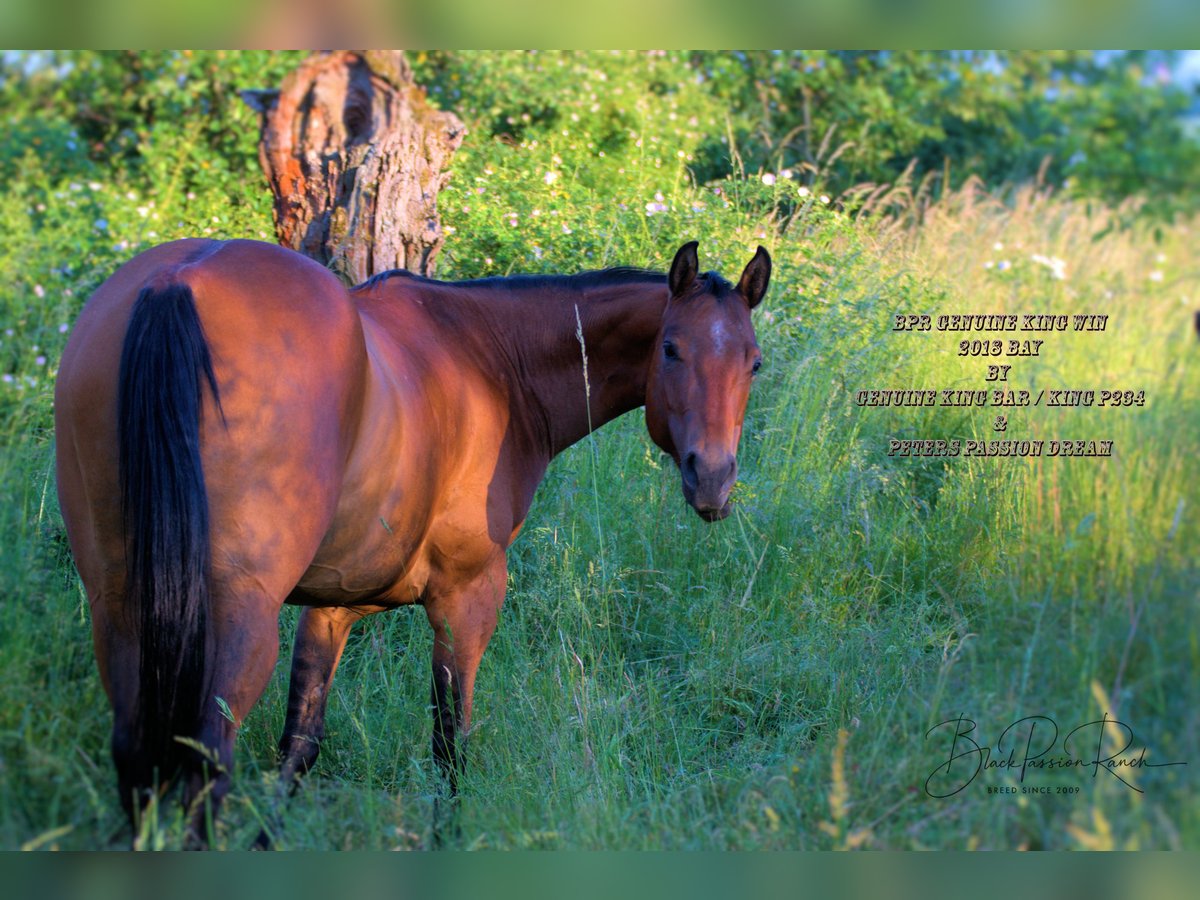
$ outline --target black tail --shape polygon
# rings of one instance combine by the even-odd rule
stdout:
[[[210,558],[209,513],[200,452],[200,421],[206,382],[220,411],[219,395],[211,358],[189,285],[173,284],[163,288],[144,288],[137,298],[123,346],[118,387],[120,477],[126,546],[126,601],[140,632],[139,691],[133,733],[113,736],[125,749],[116,759],[124,791],[168,782],[186,752],[175,736],[195,737],[200,711],[210,681],[207,660]]]

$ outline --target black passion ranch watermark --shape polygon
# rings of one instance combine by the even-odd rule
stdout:
[[[1134,749],[1136,738],[1132,727],[1104,713],[1101,719],[1079,725],[1063,733],[1054,719],[1038,715],[1024,717],[1007,726],[999,735],[994,745],[985,745],[975,721],[962,714],[933,726],[926,734],[926,742],[934,748],[934,757],[938,764],[925,781],[925,792],[933,798],[946,798],[956,795],[974,783],[981,775],[1002,774],[1009,776],[1005,785],[984,785],[988,793],[1031,794],[1078,793],[1079,785],[1038,786],[1036,775],[1074,769],[1092,779],[1112,777],[1129,790],[1144,793],[1135,783],[1135,772],[1145,769],[1187,765],[1183,762],[1150,763],[1144,745]]]

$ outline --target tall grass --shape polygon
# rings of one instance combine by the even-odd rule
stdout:
[[[711,527],[684,507],[674,466],[655,449],[634,412],[555,461],[510,558],[509,598],[480,672],[456,846],[502,848],[1197,847],[1196,793],[1187,768],[1142,769],[1135,777],[1144,795],[1077,771],[1038,775],[1038,783],[1080,789],[1066,796],[987,795],[986,786],[1017,786],[1014,775],[992,773],[946,801],[927,797],[922,785],[945,753],[925,738],[929,727],[962,713],[976,720],[986,741],[1021,715],[1052,715],[1067,729],[1110,713],[1131,724],[1153,761],[1197,760],[1199,421],[1196,341],[1188,322],[1200,299],[1193,263],[1194,224],[1152,232],[1112,226],[1121,212],[1054,198],[1035,185],[996,199],[973,185],[935,200],[914,190],[840,208],[781,179],[730,181],[719,195],[680,183],[666,190],[661,217],[596,205],[566,208],[573,232],[599,235],[589,266],[659,260],[687,238],[700,236],[705,263],[734,276],[757,241],[771,246],[777,274],[756,322],[766,361],[747,416],[734,516]],[[87,607],[67,554],[51,478],[50,387],[62,312],[33,300],[23,275],[4,287],[4,318],[20,330],[0,346],[16,379],[0,393],[3,435],[0,654],[6,681],[0,717],[0,845],[91,848],[126,843],[106,745],[109,716],[92,661]],[[415,848],[427,845],[437,778],[429,753],[428,667],[431,639],[423,617],[405,610],[365,620],[353,634],[333,689],[322,759],[286,812],[282,848]],[[886,454],[890,437],[989,438],[994,409],[862,409],[851,402],[854,390],[873,387],[982,388],[985,362],[954,355],[959,335],[891,333],[895,313],[991,312],[1109,313],[1107,332],[1045,335],[1043,356],[1013,361],[1012,387],[1144,388],[1142,409],[1010,410],[1009,436],[1109,437],[1118,448],[1111,459],[895,459]],[[242,848],[273,813],[273,750],[286,705],[286,655],[239,739],[239,770],[217,845]],[[145,844],[177,845],[179,817],[164,806]],[[475,274],[471,239],[464,233],[443,274]],[[99,279],[77,268],[68,278],[80,297]],[[1033,254],[1064,261],[1063,280]],[[286,647],[295,623],[290,609],[281,623]],[[5,222],[20,225],[13,200]]]

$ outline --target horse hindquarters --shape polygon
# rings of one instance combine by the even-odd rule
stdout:
[[[63,360],[56,402],[61,503],[70,541],[92,608],[97,662],[114,710],[113,750],[125,806],[134,815],[131,797],[182,768],[193,829],[203,843],[205,819],[228,789],[237,727],[256,702],[272,673],[278,649],[277,620],[280,606],[315,554],[335,507],[353,397],[355,354],[361,355],[361,331],[343,290],[304,269],[303,259],[275,248],[238,242],[231,245],[203,245],[199,254],[177,244],[150,251],[167,265],[128,265],[100,289],[86,308]],[[121,394],[124,427],[117,434],[117,394]],[[127,346],[118,380],[116,352]]]

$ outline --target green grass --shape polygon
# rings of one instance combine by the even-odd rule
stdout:
[[[1200,349],[1188,327],[1198,282],[1188,267],[1195,226],[1102,232],[1114,213],[1022,190],[998,202],[969,189],[935,203],[893,201],[886,215],[851,217],[785,181],[730,180],[719,196],[648,164],[592,187],[562,182],[539,200],[539,148],[511,167],[471,144],[449,198],[484,182],[501,200],[444,206],[452,234],[442,275],[648,263],[661,266],[683,239],[701,238],[703,263],[733,276],[759,241],[772,248],[777,274],[757,323],[766,361],[747,416],[735,515],[708,527],[684,506],[674,467],[655,450],[634,412],[555,461],[510,558],[509,598],[480,672],[456,848],[1199,847],[1194,776],[1197,752],[1200,489]],[[106,744],[110,718],[92,658],[88,609],[68,554],[52,481],[52,377],[68,323],[89,291],[136,246],[207,228],[218,199],[205,194],[143,216],[122,185],[72,188],[36,171],[0,200],[5,280],[0,286],[0,367],[13,378],[0,384],[0,667],[6,676],[0,718],[0,847],[92,848],[127,845]],[[419,611],[403,610],[364,621],[353,634],[329,702],[328,735],[317,769],[287,808],[282,848],[414,848],[428,845],[437,782],[428,747],[428,626]],[[858,409],[850,400],[858,387],[982,387],[983,362],[953,355],[958,335],[889,333],[894,312],[1108,312],[1108,333],[1051,335],[1043,357],[1014,363],[1013,387],[1144,388],[1145,408],[1013,411],[1009,436],[1111,437],[1118,448],[1112,460],[900,460],[886,456],[889,437],[989,438],[994,410]],[[1081,789],[1072,795],[989,797],[985,787],[1016,783],[992,772],[947,801],[927,797],[922,785],[946,752],[924,738],[930,726],[965,713],[989,742],[1021,715],[1046,714],[1068,728],[1118,711],[1156,761],[1188,760],[1189,766],[1140,771],[1137,795],[1103,774],[1043,773],[1031,782]],[[237,783],[226,805],[217,846],[244,848],[272,811],[274,747],[283,718],[293,610],[285,611],[280,669],[239,736]],[[544,223],[545,258],[489,257],[514,241],[503,207]],[[147,847],[179,843],[179,813],[165,806],[143,836]],[[231,236],[269,228],[259,205],[215,230]],[[1031,254],[1064,258],[1068,278],[1059,282]],[[648,216],[642,208],[661,187],[668,211]]]

